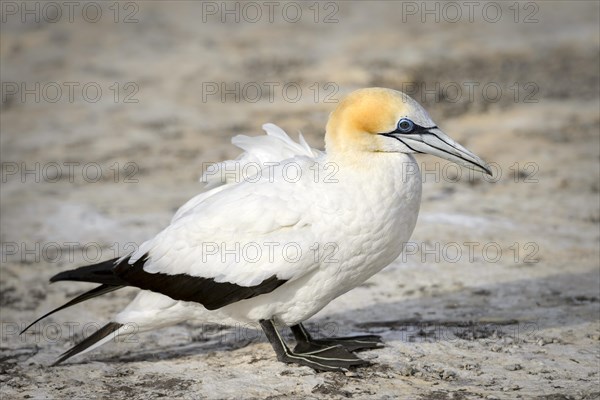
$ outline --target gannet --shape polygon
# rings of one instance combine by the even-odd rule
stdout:
[[[75,355],[89,351],[124,333],[133,323],[141,332],[185,321],[216,317],[260,324],[279,361],[304,365],[319,371],[338,371],[370,363],[354,355],[357,351],[382,347],[381,337],[373,335],[317,339],[312,337],[302,324],[335,298],[356,287],[394,261],[401,253],[415,226],[420,205],[422,184],[414,153],[427,153],[491,175],[490,171],[481,159],[442,132],[418,103],[403,92],[382,88],[367,88],[354,91],[342,100],[330,115],[326,128],[324,152],[309,147],[300,133],[299,143],[293,141],[283,130],[272,124],[263,125],[267,136],[237,136],[231,141],[245,151],[239,158],[216,165],[228,173],[205,176],[208,189],[185,203],[176,213],[168,226],[127,256],[59,273],[49,281],[83,281],[101,284],[43,316],[30,325],[57,311],[91,298],[128,286],[142,289],[134,300],[109,323],[61,355],[55,365]],[[290,327],[297,345],[292,349],[279,332],[280,327]],[[241,174],[253,168],[231,168],[231,166],[255,166],[253,174]]]

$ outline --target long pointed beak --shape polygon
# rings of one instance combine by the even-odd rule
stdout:
[[[394,134],[407,145],[416,151],[423,153],[431,154],[466,167],[474,169],[492,175],[491,171],[483,160],[476,155],[453,140],[438,128],[434,127],[417,134]]]

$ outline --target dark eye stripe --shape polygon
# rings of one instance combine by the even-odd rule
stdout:
[[[414,124],[413,130],[410,132],[406,132],[400,131],[397,127],[394,131],[388,132],[383,132],[378,134],[382,135],[387,136],[394,134],[410,134],[408,135],[417,134],[423,134],[432,133],[428,131],[435,129],[439,129],[438,126],[424,127],[417,124]]]

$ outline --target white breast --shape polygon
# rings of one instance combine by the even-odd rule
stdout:
[[[363,166],[339,164],[339,171],[331,177],[338,182],[318,182],[314,187],[315,193],[309,197],[316,196],[315,206],[311,208],[312,237],[317,238],[308,251],[320,260],[319,268],[301,278],[287,283],[270,293],[230,305],[221,310],[237,320],[255,320],[275,318],[287,325],[293,325],[309,318],[338,296],[359,285],[389,264],[400,255],[415,226],[419,209],[421,193],[421,182],[418,167],[413,157],[407,154],[371,153]]]

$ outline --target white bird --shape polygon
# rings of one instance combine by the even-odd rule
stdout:
[[[296,143],[274,124],[263,125],[267,136],[233,138],[232,142],[245,151],[238,159],[219,163],[205,173],[204,179],[211,189],[199,194],[181,207],[167,227],[128,256],[60,273],[51,278],[51,282],[66,280],[93,282],[102,284],[43,317],[74,304],[126,286],[134,286],[143,289],[133,301],[108,324],[63,354],[55,363],[96,347],[125,332],[133,323],[141,332],[191,319],[228,318],[243,322],[259,322],[281,362],[303,364],[318,370],[340,370],[369,363],[355,356],[354,351],[381,347],[379,336],[313,339],[302,324],[334,299],[359,285],[392,262],[400,255],[416,224],[421,198],[421,176],[412,153],[428,153],[491,174],[481,159],[445,135],[420,105],[404,93],[384,88],[369,88],[355,91],[343,99],[329,118],[325,133],[326,152],[310,149],[300,134],[300,143]],[[295,349],[290,348],[276,328],[281,325],[290,327],[296,340]]]

